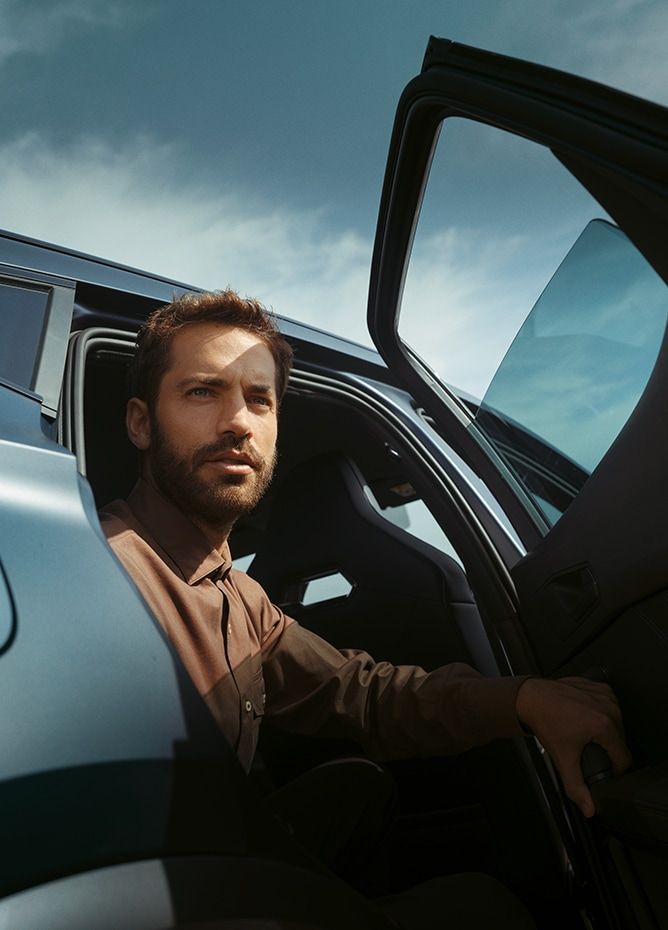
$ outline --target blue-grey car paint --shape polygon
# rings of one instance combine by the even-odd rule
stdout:
[[[232,786],[242,783],[238,765],[163,634],[101,534],[90,487],[78,473],[74,456],[43,434],[40,400],[6,386],[0,388],[0,554],[4,583],[2,600],[4,649],[0,654],[0,802],[3,812],[3,834],[8,838],[0,881],[0,896],[66,872],[160,851],[179,807],[196,801],[176,789],[180,760],[208,760]],[[212,849],[246,848],[242,804],[235,790],[212,799]],[[144,788],[142,797],[114,796],[112,774],[137,770]],[[8,604],[12,612],[8,632],[6,618]]]

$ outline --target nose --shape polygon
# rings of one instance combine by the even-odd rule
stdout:
[[[233,392],[222,398],[218,417],[217,430],[219,435],[233,433],[237,439],[250,438],[252,434],[251,420],[247,404],[242,392]]]

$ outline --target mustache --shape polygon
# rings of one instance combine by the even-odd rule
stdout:
[[[193,455],[193,466],[197,467],[212,458],[233,450],[243,453],[248,458],[250,466],[256,470],[260,469],[266,464],[264,459],[253,447],[246,436],[238,437],[230,433],[207,445],[199,447]]]

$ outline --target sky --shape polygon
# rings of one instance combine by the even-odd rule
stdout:
[[[404,85],[419,72],[428,37],[433,34],[581,74],[661,103],[668,104],[668,2],[662,0],[264,0],[0,0],[0,57],[3,130],[0,140],[0,227],[209,288],[230,287],[259,298],[278,313],[367,343],[366,302],[374,231],[394,110]],[[453,383],[480,395],[510,339],[591,213],[578,194],[566,193],[531,152],[513,174],[514,143],[488,134],[480,141],[465,128],[447,133],[433,200],[427,200],[407,288],[406,307],[418,309],[405,325],[406,337],[434,352],[434,366]]]

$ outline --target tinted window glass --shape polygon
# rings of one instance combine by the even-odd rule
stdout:
[[[43,331],[47,313],[48,292],[16,285],[0,284],[0,318],[2,330],[2,336],[0,340],[0,377],[26,388],[32,388],[34,384],[35,365],[40,351]]]
[[[592,218],[607,218],[601,208],[549,151],[522,138],[463,119],[446,120],[434,156],[409,265],[399,321],[400,337],[446,382],[480,401],[518,330],[570,248]]]
[[[590,222],[551,280],[516,337],[486,394],[476,421],[530,493],[551,525],[558,519],[617,436],[631,414],[651,375],[665,331],[668,314],[668,297],[664,283],[619,229],[601,220]]]

